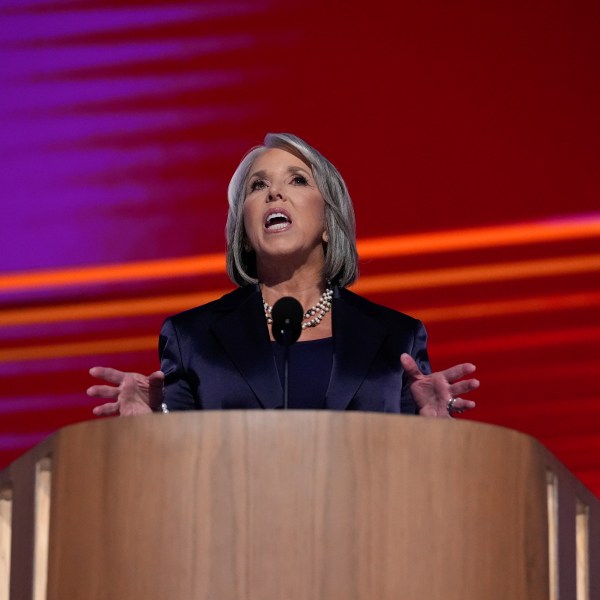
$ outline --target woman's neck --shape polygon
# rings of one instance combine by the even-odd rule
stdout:
[[[306,308],[315,304],[327,286],[322,273],[324,264],[322,260],[305,262],[295,266],[292,260],[274,261],[268,265],[262,264],[257,264],[258,276],[264,301],[272,306],[279,298],[286,296],[293,296]]]

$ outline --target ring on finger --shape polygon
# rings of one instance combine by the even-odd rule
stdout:
[[[456,414],[460,414],[463,412],[462,409],[456,408],[454,406],[455,403],[457,399],[458,398],[452,397],[448,400],[447,405],[447,410],[450,415]]]

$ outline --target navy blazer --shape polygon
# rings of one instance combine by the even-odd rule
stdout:
[[[161,368],[165,375],[165,401],[169,410],[279,408],[283,406],[283,392],[270,340],[259,288],[254,284],[236,289],[217,300],[168,318],[161,329],[159,345]],[[326,409],[416,413],[416,406],[403,376],[400,355],[405,352],[411,354],[423,373],[431,373],[426,347],[427,335],[421,322],[404,314],[371,302],[345,289],[335,287],[332,312],[334,349],[332,369],[325,403]]]

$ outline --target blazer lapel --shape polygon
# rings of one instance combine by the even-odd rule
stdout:
[[[331,378],[326,398],[326,408],[337,410],[345,410],[352,400],[361,384],[364,380],[387,334],[386,329],[377,321],[347,300],[347,291],[336,288],[333,303],[334,354]]]
[[[255,286],[246,286],[223,306],[223,316],[213,323],[212,330],[234,364],[253,391],[264,408],[277,408],[283,405],[283,392],[277,372],[277,368],[269,336],[260,294]]]

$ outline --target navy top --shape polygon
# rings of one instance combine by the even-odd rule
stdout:
[[[331,375],[333,356],[333,337],[316,340],[297,342],[290,347],[289,367],[288,376],[289,381],[288,396],[288,409],[325,409],[325,399]],[[275,341],[272,345],[280,381],[283,390],[284,370],[284,347]]]

